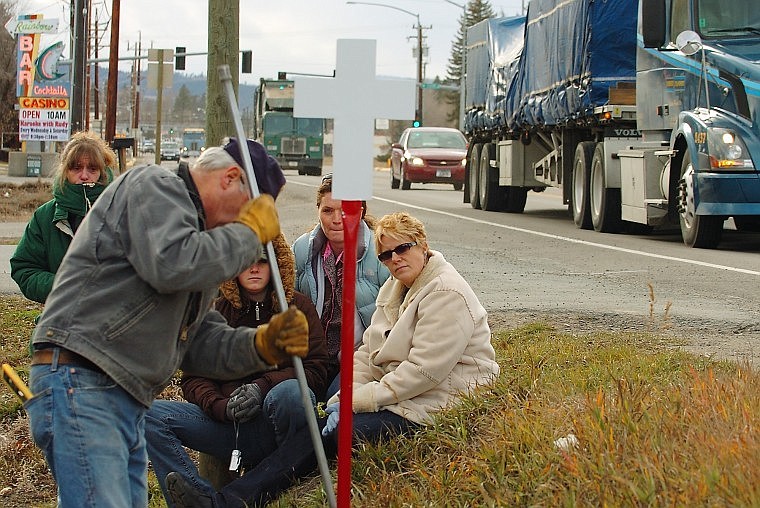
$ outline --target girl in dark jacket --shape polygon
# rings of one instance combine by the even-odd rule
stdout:
[[[149,456],[163,492],[169,506],[184,506],[182,488],[190,485],[202,498],[193,497],[193,506],[222,506],[242,506],[242,499],[267,498],[290,485],[291,475],[303,451],[300,446],[292,446],[290,442],[293,436],[309,435],[294,366],[289,361],[272,370],[238,380],[217,380],[193,376],[182,376],[182,393],[190,403],[161,400],[154,402],[146,416],[146,437]],[[259,260],[233,280],[224,283],[216,307],[232,326],[256,327],[267,323],[279,309],[270,279],[270,268],[266,258]],[[314,305],[308,297],[294,290],[295,271],[293,253],[281,234],[273,243],[287,301],[304,312],[309,323],[309,352],[303,363],[311,398],[325,390],[328,358],[323,329]],[[214,456],[228,464],[237,457],[248,470],[243,478],[233,482],[217,493],[206,479],[202,478],[183,446]]]
[[[115,165],[115,155],[104,140],[90,132],[78,132],[72,136],[61,155],[60,165],[53,176],[53,198],[39,207],[34,213],[10,261],[11,275],[26,298],[44,304],[52,288],[54,277],[79,225],[94,202],[113,178],[111,167]]]

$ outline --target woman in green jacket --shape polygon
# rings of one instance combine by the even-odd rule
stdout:
[[[105,141],[91,132],[79,132],[74,134],[64,149],[59,166],[53,176],[53,198],[39,207],[34,213],[10,261],[12,277],[26,298],[44,304],[52,288],[54,277],[77,229],[92,205],[113,177],[111,168],[115,163],[115,156]]]

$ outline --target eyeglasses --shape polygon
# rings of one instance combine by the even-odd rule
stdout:
[[[391,260],[393,254],[402,255],[409,251],[412,247],[417,245],[417,242],[408,242],[399,245],[393,249],[382,252],[377,256],[380,262],[386,262]]]

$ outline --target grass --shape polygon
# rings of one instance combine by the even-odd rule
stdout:
[[[669,349],[652,334],[602,333],[577,337],[555,333],[553,328],[540,323],[497,333],[494,340],[503,372],[493,390],[465,400],[460,406],[441,415],[430,429],[383,444],[358,446],[352,465],[352,507],[395,506],[756,506],[760,505],[760,444],[756,422],[760,421],[759,374],[748,367],[696,357]],[[313,478],[283,495],[273,506],[324,506],[319,478]],[[554,442],[573,433],[579,445],[560,449]]]
[[[4,184],[0,185],[0,222],[24,222],[28,221],[34,211],[42,204],[52,198],[51,183],[40,181],[25,182],[19,185],[9,184]]]
[[[440,415],[434,425],[416,434],[377,445],[358,445],[354,453],[352,473],[352,507],[568,506],[760,506],[760,439],[757,426],[760,421],[759,374],[748,366],[680,353],[656,333],[596,333],[576,335],[561,333],[541,322],[517,328],[497,331],[493,337],[502,373],[492,390],[480,392]],[[0,488],[10,485],[16,493],[37,481],[43,486],[26,494],[24,507],[44,499],[52,507],[55,493],[41,458],[19,424],[23,419],[16,406],[8,407],[9,390],[3,391],[3,439],[0,466]],[[5,332],[15,338],[4,343],[3,356],[22,365],[35,307],[17,298],[0,298]],[[326,506],[319,476],[302,480],[270,505],[278,508]],[[164,506],[151,473],[151,507]],[[554,442],[573,434],[578,444],[561,447]]]

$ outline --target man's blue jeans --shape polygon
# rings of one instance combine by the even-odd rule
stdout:
[[[237,449],[241,451],[243,464],[254,467],[268,464],[267,473],[278,479],[285,479],[305,452],[302,447],[293,445],[289,442],[293,436],[309,435],[297,380],[289,379],[278,384],[269,391],[264,399],[262,413],[252,420],[238,425],[237,437],[234,423],[216,421],[204,413],[197,405],[184,402],[156,400],[146,414],[146,434],[148,453],[161,488],[170,506],[165,483],[166,474],[173,471],[181,474],[186,481],[200,491],[217,500],[218,504],[224,504],[224,498],[231,505],[242,499],[257,498],[268,493],[258,491],[257,485],[241,485],[238,479],[227,487],[217,496],[213,487],[207,480],[199,476],[196,465],[185,450],[184,446],[217,457],[224,462],[229,462],[232,450]],[[267,486],[275,490],[288,487],[289,481],[282,486]],[[315,396],[309,392],[313,405]]]
[[[33,365],[30,374],[30,387],[35,396],[24,405],[30,420],[30,431],[35,442],[43,452],[57,484],[60,508],[104,507],[123,508],[146,507],[148,503],[147,476],[147,456],[144,435],[144,416],[146,409],[104,373],[78,366],[58,365],[56,356],[51,365]]]

